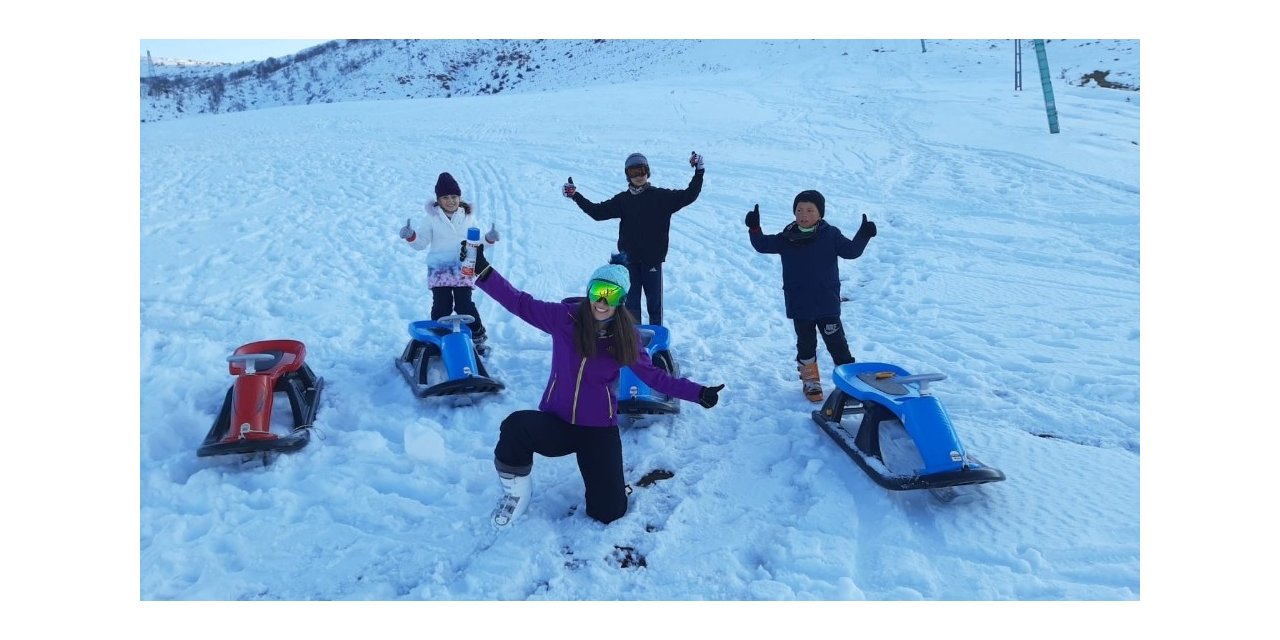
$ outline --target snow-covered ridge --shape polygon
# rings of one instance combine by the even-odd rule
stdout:
[[[853,64],[871,63],[888,55],[931,55],[943,59],[957,46],[979,53],[978,63],[1012,68],[1013,40],[963,40],[941,41],[901,40],[537,40],[335,40],[286,56],[248,63],[229,64],[142,57],[140,77],[140,117],[144,123],[195,115],[225,113],[280,106],[353,101],[439,98],[553,90],[795,64],[797,60],[844,56]],[[1139,88],[1137,40],[1050,40],[1050,68],[1056,79],[1083,87],[1099,78],[1134,89]],[[1029,40],[1023,40],[1023,63],[1028,84],[1035,80],[1036,58]],[[955,73],[973,72],[974,55],[955,58]]]

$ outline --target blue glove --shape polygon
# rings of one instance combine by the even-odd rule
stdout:
[[[496,230],[496,223],[491,223],[491,229],[486,233],[484,237],[485,241],[491,244],[496,243],[500,238],[500,234]]]
[[[406,225],[399,231],[399,236],[406,241],[412,242],[416,236],[416,232],[412,228],[410,224],[411,220],[407,218]]]

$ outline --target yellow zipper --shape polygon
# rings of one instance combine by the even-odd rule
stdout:
[[[583,357],[580,365],[576,383],[573,404],[573,408],[571,414],[571,423],[576,425],[576,413],[581,386],[582,378],[587,358]]]

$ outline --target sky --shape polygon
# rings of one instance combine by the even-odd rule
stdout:
[[[296,54],[303,49],[326,42],[325,39],[306,40],[302,39],[142,39],[140,43],[140,55],[145,57],[149,51],[153,58],[165,58],[206,62],[233,63],[264,60],[270,57],[279,57]]]
[[[141,520],[133,519],[134,509],[145,503],[146,478],[170,469],[179,472],[171,482],[177,485],[194,463],[190,457],[226,386],[224,356],[242,340],[258,337],[256,331],[221,328],[210,332],[185,326],[173,339],[211,343],[175,364],[165,363],[158,375],[141,367],[155,362],[133,348],[147,321],[146,286],[140,287],[139,308],[133,305],[129,282],[156,273],[142,261],[149,245],[152,255],[170,255],[171,249],[157,249],[158,205],[148,204],[146,183],[118,158],[140,150],[140,169],[155,161],[156,139],[182,138],[189,146],[171,142],[167,150],[183,148],[185,154],[198,154],[200,148],[216,147],[214,129],[224,126],[257,131],[288,128],[284,109],[269,121],[253,124],[252,117],[267,117],[265,113],[222,116],[204,121],[154,125],[151,148],[145,135],[139,148],[130,128],[111,125],[123,118],[137,117],[132,96],[115,97],[85,112],[81,90],[116,96],[119,82],[133,80],[132,61],[120,77],[102,73],[73,86],[61,81],[49,84],[50,100],[12,102],[12,118],[41,125],[15,129],[11,142],[28,160],[16,169],[10,199],[15,209],[56,213],[12,219],[6,259],[15,270],[49,263],[49,256],[64,256],[78,267],[62,272],[42,268],[39,277],[10,280],[11,294],[26,308],[43,307],[45,314],[11,314],[15,334],[30,337],[10,345],[14,362],[25,362],[29,379],[65,379],[66,362],[78,359],[50,357],[50,346],[75,342],[84,332],[87,313],[93,326],[125,339],[82,341],[86,362],[106,364],[90,384],[32,386],[28,401],[11,405],[11,415],[25,424],[46,424],[51,417],[67,420],[73,430],[53,430],[55,447],[48,454],[15,456],[3,470],[8,485],[25,489],[9,493],[11,512],[30,526],[8,527],[14,547],[27,551],[12,558],[25,598],[16,619],[79,630],[91,624],[127,623],[138,637],[163,637],[180,628],[184,634],[207,638],[226,633],[223,625],[192,625],[192,620],[211,611],[246,617],[242,611],[212,603],[179,606],[147,604],[158,595],[144,586],[144,576],[157,574],[137,556]],[[1003,606],[932,602],[926,609],[943,619],[964,622],[988,635],[1009,636],[1031,623],[1030,615],[1053,622],[1036,628],[1037,634],[1067,638],[1080,629],[1140,632],[1170,628],[1243,634],[1252,622],[1265,622],[1259,614],[1267,609],[1256,582],[1274,562],[1265,535],[1269,528],[1259,519],[1269,512],[1270,499],[1260,495],[1269,467],[1261,457],[1248,455],[1249,450],[1263,451],[1275,441],[1270,430],[1260,429],[1267,415],[1247,396],[1234,395],[1223,401],[1213,388],[1202,394],[1198,381],[1185,379],[1188,355],[1194,370],[1202,366],[1214,371],[1264,371],[1262,377],[1247,377],[1245,385],[1228,385],[1233,389],[1250,388],[1266,380],[1265,369],[1275,351],[1270,335],[1275,313],[1261,306],[1267,298],[1260,275],[1275,269],[1265,234],[1236,232],[1252,226],[1269,180],[1265,163],[1255,163],[1246,152],[1260,135],[1252,124],[1262,119],[1265,104],[1243,66],[1232,66],[1224,56],[1237,60],[1261,55],[1264,39],[1246,37],[1235,24],[1229,34],[1209,21],[1194,20],[1199,46],[1177,46],[1186,29],[1168,30],[1172,25],[1193,26],[1188,17],[1173,16],[1156,23],[1138,18],[1138,12],[1099,3],[1090,10],[1081,3],[1078,11],[1055,14],[1052,20],[1067,31],[1088,32],[1099,10],[1107,10],[1112,24],[1130,25],[1128,32],[1145,34],[1142,66],[1148,82],[1143,91],[1160,106],[1142,115],[1142,143],[1149,148],[1142,155],[1142,221],[1142,361],[1142,422],[1154,426],[1146,431],[1146,453],[1142,462],[1142,521],[1147,530],[1142,543],[1140,603],[1128,599],[1119,606],[1091,606],[1088,601],[1065,607],[1061,602]],[[766,608],[732,603],[658,607],[662,613],[680,612],[680,627],[691,629],[747,628],[768,633],[801,632],[858,615],[861,626],[905,636],[923,630],[902,606],[860,606],[853,610],[837,601],[826,606],[801,608],[793,603],[783,611],[804,613],[778,617]],[[314,605],[273,605],[300,614],[285,623],[270,614],[255,620],[261,628],[307,628],[319,636],[380,628],[392,633],[406,624],[420,624],[424,611],[446,625],[469,624],[489,607],[469,608],[453,601],[381,610],[375,615],[354,615],[371,609]],[[984,459],[1008,473],[1011,480],[982,489],[987,496],[1016,494],[1019,450],[1001,447],[985,425],[1004,413],[978,411],[984,404],[950,366],[951,379],[934,387],[953,417],[963,441]],[[246,187],[240,175],[207,176],[229,170],[207,164],[197,173],[169,166],[169,175],[184,175],[175,185],[200,175],[223,184],[191,196],[191,211],[221,202],[227,191],[247,189],[259,196],[302,197],[296,184],[281,192],[275,187]],[[62,29],[60,37],[85,44],[49,51],[53,62],[82,65],[85,56],[111,49],[119,58],[133,60],[128,38],[109,42],[103,30],[86,28],[77,41],[74,27]],[[596,621],[601,614],[632,615],[635,610],[617,606],[567,607],[545,602],[520,610],[531,626],[556,624],[557,632],[574,635],[585,630],[561,625],[562,615]],[[812,430],[810,445],[826,447],[825,470],[840,469],[841,482],[854,484],[864,492],[845,496],[851,501],[875,488],[800,416],[793,418],[797,430]],[[405,208],[414,208],[428,189],[427,179],[402,165],[394,173],[418,182],[397,195],[385,218],[394,221]],[[331,382],[317,423],[323,425],[335,411],[335,355],[318,356],[317,343],[311,342],[313,366]],[[175,269],[192,284],[158,288],[185,294],[202,284],[210,288],[212,297],[231,297],[222,281],[226,265],[216,261],[216,273],[197,276]],[[212,520],[224,506],[222,477],[202,489],[198,485],[187,506],[192,511],[207,510]],[[813,22],[803,10],[770,16],[773,29],[791,34],[803,25],[820,27],[814,35],[832,35],[830,22]],[[210,543],[197,526],[185,530],[192,543],[170,547],[169,571],[182,565],[195,574],[204,570],[180,556]],[[606,164],[613,146],[627,149],[644,141],[609,139],[610,145],[574,144],[574,154]],[[140,199],[139,225],[122,224],[99,204],[113,200],[126,202]],[[1052,151],[1022,149],[1020,153],[1062,166],[1092,161],[1092,154],[1064,154],[1056,148]],[[131,425],[135,416],[146,415],[148,406],[175,413],[182,424],[166,419],[162,428],[140,419],[139,440],[134,440]],[[390,387],[404,382],[390,377],[390,359],[402,346],[388,336],[376,358],[387,363],[381,382]],[[378,234],[376,253],[390,249],[397,223],[378,220],[367,233]],[[935,11],[918,22],[927,30],[947,32],[957,23],[944,11]],[[159,450],[160,463],[138,458],[164,429],[177,430]],[[276,307],[277,326],[312,318],[316,314]],[[315,258],[291,241],[282,262],[315,264]],[[32,87],[50,81],[42,66],[15,70]],[[921,522],[919,518],[872,510],[897,529]],[[691,341],[680,345],[682,363],[697,358],[699,342],[683,332],[677,339]],[[1089,132],[1127,130],[1138,125],[1100,119]],[[207,222],[197,235],[220,247],[237,245],[210,230]],[[847,275],[875,260],[878,237],[866,257],[841,267]],[[638,637],[651,631],[649,624],[612,629],[614,635]],[[323,521],[328,514],[304,492],[298,502]],[[573,139],[544,131],[544,141],[554,149],[565,147]],[[974,133],[989,132],[988,141],[1007,139],[1007,129],[989,124]],[[220,214],[239,224],[251,197],[235,197],[241,212]],[[397,308],[423,304],[419,294],[400,293]],[[267,167],[297,167],[300,159],[269,157]],[[565,20],[545,21],[532,20],[550,35],[565,26]],[[1057,482],[1040,483],[1038,499],[1056,497]],[[561,177],[543,176],[549,185],[538,188],[540,199],[556,189]],[[164,243],[177,243],[184,223],[171,223]],[[367,201],[381,200],[397,188],[386,187],[359,197]],[[81,616],[64,616],[66,599],[79,600]],[[316,569],[318,558],[294,555],[286,560]],[[570,208],[544,201],[542,206],[572,217],[581,215]],[[504,13],[506,29],[527,17],[513,10]],[[610,192],[608,171],[599,169],[600,196]],[[392,336],[403,318],[376,321]],[[1085,100],[1058,90],[1059,107]],[[314,456],[329,441],[317,441],[297,456]],[[1076,138],[1072,147],[1079,151],[1080,135],[1068,127],[1057,139]],[[77,195],[66,199],[67,176],[74,176]],[[280,545],[278,532],[264,533],[265,546]],[[225,522],[208,529],[237,539]],[[201,311],[193,305],[187,323],[200,324]],[[570,106],[583,97],[580,89],[562,99]],[[415,268],[402,264],[399,277],[408,281]],[[223,547],[227,551],[244,551],[244,539]],[[716,170],[717,152],[706,147],[711,170]],[[572,490],[553,481],[566,501],[572,499]],[[456,166],[437,157],[423,173],[433,173],[436,164]],[[394,409],[400,416],[411,415],[412,402]],[[789,165],[796,177],[810,175],[809,169]],[[359,249],[372,253],[375,241],[366,238]],[[182,510],[174,508],[169,523],[182,522]],[[1233,118],[1214,117],[1228,103]],[[475,506],[476,514],[488,510],[487,497]],[[898,550],[900,558],[920,558],[911,550]],[[129,260],[132,247],[139,247],[139,263]],[[699,409],[683,413],[681,420],[694,420]],[[502,312],[483,308],[488,322]],[[663,21],[663,29],[679,28],[682,22]],[[446,102],[451,108],[472,107],[473,103]],[[715,202],[710,187],[699,202]],[[139,477],[132,474],[134,458],[141,462]],[[984,143],[976,146],[976,152],[995,153]],[[247,493],[242,484],[232,484],[237,496]],[[331,194],[347,188],[330,185],[323,190]],[[218,324],[234,323],[228,310]],[[304,122],[334,122],[317,115]],[[681,154],[672,153],[673,162],[676,175]],[[928,348],[919,359],[933,365]],[[1184,78],[1214,79],[1210,82],[1182,82]],[[207,597],[219,601],[232,596],[217,593]],[[359,316],[365,312],[353,306],[343,308]],[[268,484],[253,496],[273,493]],[[174,131],[162,137],[154,133],[165,127]],[[1188,394],[1208,401],[1186,403]],[[477,443],[471,448],[483,456],[485,446]],[[903,498],[880,495],[900,506]],[[777,203],[790,202],[782,188]],[[1085,576],[1116,573],[1094,569]],[[537,501],[546,495],[540,480]],[[481,189],[464,178],[464,188]],[[1231,88],[1226,102],[1219,88]],[[1206,426],[1215,427],[1206,438],[1201,432]],[[394,109],[394,105],[368,106],[373,109]],[[1235,426],[1243,430],[1240,438],[1231,434]],[[335,522],[320,528],[332,534]],[[578,224],[600,226],[581,217]],[[605,243],[609,234],[601,232],[597,240]],[[257,316],[239,322],[253,326]],[[232,512],[244,515],[242,507],[231,507]],[[764,189],[758,180],[746,186]],[[347,183],[327,173],[323,178]],[[356,528],[369,524],[357,517]],[[786,350],[784,339],[773,347]],[[506,406],[488,413],[505,414]],[[770,372],[781,380],[787,372]],[[947,140],[936,134],[926,140]],[[195,598],[187,592],[174,598]],[[899,253],[898,265],[909,258]],[[666,92],[648,87],[654,95]],[[556,477],[569,483],[568,474]],[[587,270],[587,260],[576,263]],[[305,108],[327,110],[335,106]]]
[[[1142,599],[1140,372],[1140,94],[1056,85],[1062,134],[1050,135],[1039,91],[1014,92],[984,43],[949,40],[925,56],[912,49],[876,54],[864,43],[797,46],[792,54],[719,72],[525,95],[289,107],[146,124],[140,138],[140,599],[144,600],[669,601],[1138,601]],[[533,503],[515,528],[494,537],[486,520],[499,492],[491,463],[497,426],[510,411],[536,406],[547,375],[548,339],[477,294],[494,350],[486,363],[507,390],[463,404],[414,397],[392,363],[408,339],[406,325],[429,312],[425,264],[395,235],[405,218],[419,218],[438,172],[451,171],[485,227],[493,222],[503,236],[489,260],[518,286],[544,300],[576,295],[613,248],[617,224],[593,222],[558,193],[568,175],[589,199],[601,200],[622,190],[621,160],[637,149],[647,154],[658,186],[685,187],[690,149],[706,155],[706,183],[699,200],[675,216],[666,273],[666,321],[682,373],[703,384],[725,383],[721,405],[627,425],[623,432],[626,473],[632,485],[653,468],[673,470],[675,477],[635,491],[628,516],[606,527],[581,514],[581,482],[572,458],[535,460]],[[877,486],[812,422],[794,370],[794,334],[783,312],[779,259],[752,251],[742,219],[758,202],[766,232],[782,230],[795,192],[814,187],[826,195],[826,220],[851,235],[864,212],[880,229],[862,258],[842,263],[843,318],[857,359],[948,375],[933,387],[968,450],[1009,477],[946,505],[922,492],[891,493]],[[306,342],[310,367],[326,380],[312,444],[265,467],[194,456],[230,385],[224,358],[242,343],[281,336]],[[630,547],[647,559],[645,569],[619,567],[617,547]],[[831,357],[820,347],[820,370],[831,379]]]

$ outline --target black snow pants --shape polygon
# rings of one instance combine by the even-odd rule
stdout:
[[[618,427],[589,427],[570,424],[552,413],[536,410],[520,410],[509,415],[501,424],[499,439],[494,451],[496,468],[500,472],[525,475],[531,472],[534,452],[549,458],[575,454],[585,489],[586,515],[606,524],[623,516],[629,507],[623,470],[622,446]]]
[[[839,317],[815,319],[792,319],[797,337],[797,362],[816,357],[817,341],[817,334],[820,332],[835,366],[851,363],[856,360],[851,354],[843,327]]]

